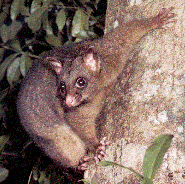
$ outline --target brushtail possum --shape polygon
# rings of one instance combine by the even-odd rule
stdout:
[[[38,146],[50,157],[61,165],[67,167],[77,167],[81,158],[85,156],[88,151],[97,153],[97,149],[101,153],[101,147],[106,145],[105,141],[101,142],[98,139],[95,124],[96,119],[102,108],[107,94],[114,85],[135,45],[142,37],[151,30],[156,28],[160,28],[167,23],[173,21],[174,14],[171,12],[172,8],[164,9],[156,16],[149,19],[139,20],[133,21],[119,26],[113,31],[106,34],[100,39],[90,40],[54,49],[47,53],[41,58],[34,63],[32,68],[23,81],[19,94],[17,104],[18,111],[22,125],[30,135]],[[99,159],[101,154],[99,153]]]

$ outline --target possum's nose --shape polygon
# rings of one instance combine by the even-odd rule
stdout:
[[[70,107],[75,106],[75,97],[71,96],[72,95],[67,95],[66,98],[66,102],[67,106],[69,106]]]

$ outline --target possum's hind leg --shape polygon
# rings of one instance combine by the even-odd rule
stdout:
[[[42,148],[48,156],[58,163],[62,166],[74,168],[78,166],[79,164],[80,159],[84,156],[86,152],[84,143],[83,142],[73,131],[68,125],[65,124],[61,125],[56,126],[58,127],[53,127],[52,131],[50,126],[50,131],[47,132],[47,136],[41,136],[38,140],[38,136],[35,142],[39,144],[37,145]]]

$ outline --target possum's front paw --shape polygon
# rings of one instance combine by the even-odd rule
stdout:
[[[97,164],[103,159],[106,154],[105,152],[106,150],[106,146],[111,144],[111,142],[106,140],[108,139],[105,137],[100,141],[100,145],[96,148],[95,155],[93,158],[91,154],[91,156],[84,156],[80,161],[80,163],[78,167],[78,170],[83,170],[83,171],[87,169],[89,164],[88,164],[89,162],[93,163],[95,159],[95,163]]]
[[[87,162],[88,162],[92,160],[92,157],[87,156],[83,156],[85,157],[81,157],[83,158],[81,159],[79,164],[78,169],[79,170],[85,171],[88,167]]]
[[[106,140],[108,139],[105,137],[100,141],[100,145],[97,147],[95,156],[94,157],[96,164],[97,164],[103,159],[106,154],[106,146],[111,144],[111,142]]]
[[[169,7],[171,8],[166,9],[168,8],[163,8],[156,17],[153,18],[152,21],[157,23],[158,26],[156,27],[166,29],[166,24],[173,22],[176,22],[176,19],[174,19],[176,15],[176,14],[171,11],[175,8],[173,7]]]

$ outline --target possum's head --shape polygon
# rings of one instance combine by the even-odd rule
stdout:
[[[101,65],[100,58],[96,55],[98,54],[94,53],[93,48],[89,48],[84,54],[72,60],[73,59],[67,59],[62,62],[57,59],[53,57],[48,57],[46,58],[50,63],[52,67],[56,73],[59,79],[58,85],[58,89],[60,97],[64,100],[67,107],[74,107],[79,106],[82,104],[87,103],[93,99],[96,94],[98,88],[99,88],[98,84],[99,86],[100,63]]]

